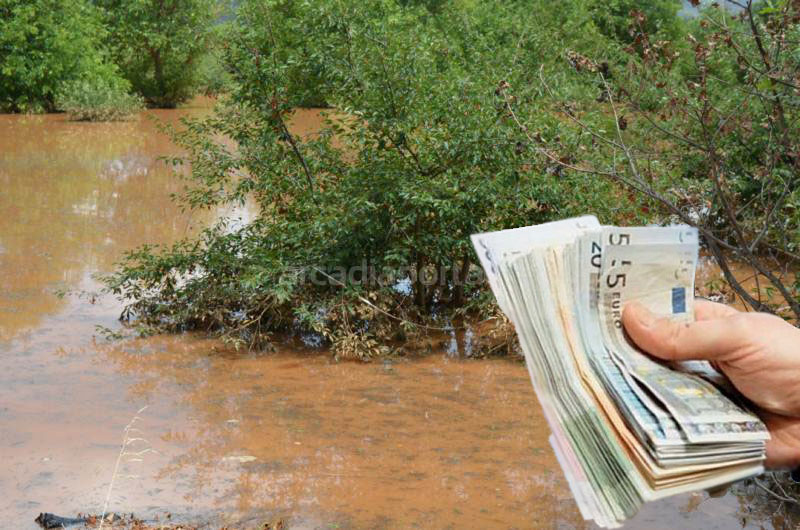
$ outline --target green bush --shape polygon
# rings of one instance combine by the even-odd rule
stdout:
[[[118,80],[116,70],[109,62],[103,48],[103,39],[106,34],[98,12],[88,0],[0,0],[0,111],[40,112],[53,110],[56,94],[64,83],[78,79],[95,79],[108,83]]]
[[[121,79],[116,83],[95,79],[88,80],[77,80],[64,83],[57,94],[55,104],[57,109],[68,113],[72,119],[91,121],[118,121],[130,118],[143,109],[143,102],[141,97],[128,93],[128,83]]]
[[[108,280],[109,289],[130,301],[125,314],[145,326],[166,330],[194,328],[217,330],[234,339],[260,343],[268,331],[298,328],[320,332],[339,354],[370,355],[409,330],[385,314],[425,320],[486,307],[482,282],[467,282],[476,260],[468,240],[470,233],[540,222],[593,209],[610,220],[637,213],[630,201],[621,201],[610,183],[563,172],[537,142],[561,136],[561,119],[545,104],[539,78],[540,66],[577,96],[595,98],[596,86],[565,70],[566,58],[559,54],[562,13],[545,20],[529,6],[500,2],[441,2],[435,9],[383,0],[332,2],[321,1],[283,3],[245,2],[239,9],[236,28],[229,37],[225,60],[233,78],[231,95],[213,118],[188,123],[174,138],[189,152],[193,186],[184,198],[192,208],[207,208],[253,200],[258,206],[258,219],[241,228],[223,221],[200,236],[169,249],[145,248],[132,252]],[[333,107],[322,134],[304,138],[289,134],[287,124],[296,105],[316,96]],[[384,282],[329,282],[322,272],[340,277],[345,270],[353,281],[378,272]],[[615,45],[589,29],[588,37],[611,51]],[[521,131],[516,120],[528,122],[528,132]],[[425,280],[432,273],[439,276],[434,285]]]
[[[96,4],[103,9],[108,30],[107,39],[114,60],[137,93],[144,97],[149,105],[157,107],[174,107],[192,97],[199,88],[198,66],[202,58],[208,51],[217,14],[217,2],[213,0],[97,0]]]

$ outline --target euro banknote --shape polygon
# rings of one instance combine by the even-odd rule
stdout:
[[[694,320],[694,282],[699,242],[696,230],[686,226],[648,227],[603,227],[593,215],[532,226],[472,235],[472,241],[499,306],[515,327],[535,391],[552,433],[551,444],[583,516],[603,527],[614,528],[636,513],[643,503],[671,495],[714,487],[762,473],[768,431],[756,414],[746,408],[731,386],[718,384],[725,378],[704,361],[670,365],[641,351],[626,335],[621,315],[626,303],[639,302],[658,315],[685,322]]]

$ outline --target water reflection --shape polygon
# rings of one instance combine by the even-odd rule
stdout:
[[[71,123],[62,115],[31,116],[1,115],[0,123],[0,228],[0,341],[8,341],[21,331],[36,326],[42,318],[63,308],[65,302],[52,294],[53,289],[77,287],[92,272],[108,270],[124,251],[147,241],[169,242],[187,234],[190,218],[177,212],[168,194],[179,189],[180,183],[157,157],[177,153],[169,140],[157,132],[152,116],[174,122],[177,113],[150,112],[135,122],[113,123]]]
[[[141,384],[132,390],[139,401],[172,394],[179,403],[190,410],[191,421],[174,420],[162,441],[183,443],[184,449],[157,472],[158,480],[188,485],[184,497],[193,504],[218,506],[240,519],[285,514],[294,525],[313,525],[320,521],[361,528],[381,526],[399,527],[494,526],[512,527],[549,526],[558,522],[571,527],[583,527],[547,442],[547,429],[535,403],[524,367],[510,361],[445,361],[440,357],[375,364],[334,364],[325,357],[282,354],[265,357],[220,351],[207,356],[214,344],[202,341],[181,345],[182,354],[176,355],[174,344],[156,346],[151,342],[108,348],[105,354],[123,374],[136,375]]]

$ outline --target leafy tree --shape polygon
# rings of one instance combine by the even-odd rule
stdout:
[[[0,0],[0,110],[11,111],[53,111],[56,95],[63,83],[83,79],[91,79],[107,84],[119,85],[121,81],[114,66],[108,61],[103,49],[103,39],[106,34],[97,10],[87,0]]]
[[[150,105],[158,107],[173,107],[193,96],[199,85],[198,67],[202,57],[208,52],[213,26],[217,16],[217,2],[213,0],[97,0],[96,4],[103,8],[108,29],[108,41],[115,61],[136,92],[143,96]]]

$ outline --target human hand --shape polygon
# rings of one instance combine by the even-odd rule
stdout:
[[[698,299],[695,306],[695,322],[679,323],[666,318],[659,318],[639,303],[630,303],[624,309],[622,319],[627,333],[640,348],[654,356],[668,361],[707,360],[728,377],[738,390],[760,408],[759,414],[766,423],[772,438],[767,444],[767,466],[772,467],[794,467],[800,464],[800,330],[776,316],[763,313],[744,313],[725,305]]]

